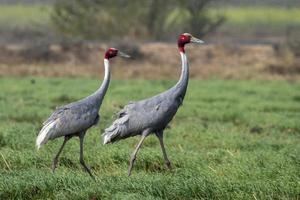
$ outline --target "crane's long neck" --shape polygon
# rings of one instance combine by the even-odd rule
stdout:
[[[95,92],[93,96],[95,97],[96,103],[99,107],[101,105],[107,90],[109,85],[110,79],[110,68],[109,61],[108,59],[104,59],[104,68],[105,72],[103,81],[101,85],[97,91]]]
[[[185,95],[188,84],[189,76],[189,67],[186,54],[185,53],[185,52],[180,50],[180,54],[182,63],[182,68],[181,75],[179,80],[174,87],[175,91],[175,93],[177,96],[181,96],[184,97]]]

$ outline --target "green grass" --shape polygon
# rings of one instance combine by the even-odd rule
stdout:
[[[85,158],[96,177],[96,183],[82,170],[78,161],[79,144],[78,139],[72,139],[66,146],[61,156],[59,166],[55,174],[50,171],[52,157],[57,151],[62,139],[49,142],[39,152],[35,148],[35,138],[41,127],[41,122],[50,115],[54,107],[83,97],[93,92],[101,81],[89,79],[32,78],[0,78],[0,199],[181,199],[300,199],[300,193],[300,106],[299,83],[289,83],[282,81],[259,81],[191,80],[185,102],[165,133],[165,143],[173,168],[170,172],[165,169],[158,141],[153,135],[147,138],[139,154],[131,177],[126,177],[129,157],[139,137],[131,138],[112,145],[103,146],[100,135],[103,129],[112,122],[113,113],[130,100],[136,100],[151,96],[170,87],[175,81],[145,81],[141,80],[121,81],[113,80],[101,110],[102,119],[99,126],[91,129],[85,137]]]

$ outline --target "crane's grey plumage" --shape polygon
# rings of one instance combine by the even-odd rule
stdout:
[[[149,129],[154,132],[156,131],[163,130],[165,127],[171,120],[177,111],[183,100],[185,95],[188,83],[188,76],[189,72],[188,68],[188,64],[186,60],[186,56],[181,52],[181,57],[183,61],[182,66],[182,71],[181,78],[175,86],[168,90],[162,93],[147,99],[135,102],[132,102],[124,107],[118,114],[118,119],[114,121],[112,125],[105,130],[104,137],[104,144],[137,135],[140,135],[143,130]]]
[[[64,146],[69,139],[74,136],[78,136],[80,139],[80,162],[88,173],[93,177],[89,169],[86,165],[83,159],[83,139],[87,130],[94,125],[98,123],[100,119],[100,115],[98,113],[104,97],[108,88],[110,80],[110,75],[109,58],[116,56],[118,54],[118,50],[111,48],[106,52],[106,56],[104,60],[104,64],[105,72],[104,79],[100,87],[96,92],[89,96],[81,100],[69,104],[64,106],[58,107],[48,119],[43,123],[43,127],[40,132],[37,138],[36,143],[37,148],[39,148],[44,144],[46,144],[48,140],[52,140],[59,137],[65,137],[64,141],[53,161],[52,170],[54,171],[58,162],[58,158]],[[119,55],[124,56],[126,55],[120,52],[119,51]],[[111,50],[112,54],[108,54]]]
[[[55,138],[76,133],[84,131],[90,127],[94,125],[99,121],[99,117],[98,112],[103,99],[107,89],[109,85],[110,77],[110,72],[108,60],[105,60],[104,64],[105,68],[105,73],[104,80],[100,88],[93,94],[81,100],[57,108],[53,113],[43,124],[44,125],[37,138],[36,143],[37,147],[39,148],[49,140],[55,139]]]
[[[182,69],[181,76],[177,84],[168,90],[153,97],[139,101],[130,103],[123,108],[118,114],[117,119],[113,122],[111,126],[106,129],[103,135],[104,144],[112,143],[121,139],[138,135],[142,135],[142,137],[131,157],[128,175],[130,175],[137,153],[145,138],[151,133],[155,133],[159,140],[163,154],[165,162],[169,169],[171,166],[164,147],[163,138],[163,131],[175,115],[183,101],[186,93],[189,77],[189,68],[187,58],[184,51],[184,43],[180,52],[182,63]],[[193,41],[199,43],[202,41],[192,37],[189,33],[180,35],[189,39],[188,43]]]

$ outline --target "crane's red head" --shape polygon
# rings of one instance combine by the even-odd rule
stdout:
[[[114,57],[118,55],[118,49],[112,48],[110,48],[106,51],[105,55],[105,59],[109,59]]]
[[[204,43],[203,41],[192,36],[192,35],[188,33],[184,33],[180,35],[178,39],[178,45],[179,51],[184,53],[185,52],[184,48],[185,44],[192,43],[196,43],[200,44]]]
[[[104,58],[107,59],[114,58],[112,57],[119,56],[129,58],[130,56],[122,52],[115,48],[109,48],[106,52]]]

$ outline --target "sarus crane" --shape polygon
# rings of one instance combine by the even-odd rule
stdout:
[[[86,132],[89,128],[98,123],[100,119],[100,115],[98,113],[103,100],[109,85],[110,79],[110,69],[109,60],[117,55],[123,57],[130,57],[125,54],[114,48],[109,48],[106,52],[104,58],[104,78],[102,83],[98,90],[89,96],[83,99],[57,108],[47,120],[43,124],[43,126],[37,137],[36,141],[36,145],[38,149],[44,144],[46,144],[48,140],[52,140],[60,137],[64,137],[64,140],[58,152],[53,159],[52,168],[53,173],[57,166],[59,156],[68,140],[74,136],[78,136],[80,140],[80,163],[93,179],[93,176],[89,168],[85,163],[83,156],[83,143]]]
[[[104,144],[113,143],[119,140],[138,135],[142,136],[131,156],[128,171],[128,176],[131,175],[132,168],[136,159],[136,156],[143,142],[147,136],[153,133],[156,135],[159,140],[166,166],[171,170],[171,164],[167,156],[163,140],[163,133],[165,128],[172,119],[181,105],[185,96],[188,84],[189,76],[189,68],[186,54],[185,53],[185,45],[189,43],[203,43],[203,41],[194,37],[188,33],[184,33],[179,36],[178,41],[178,48],[180,53],[182,64],[182,69],[180,79],[173,87],[166,91],[150,98],[136,102],[132,102],[125,106],[117,115],[117,119],[113,122],[111,126],[107,128],[103,134],[103,140]]]

